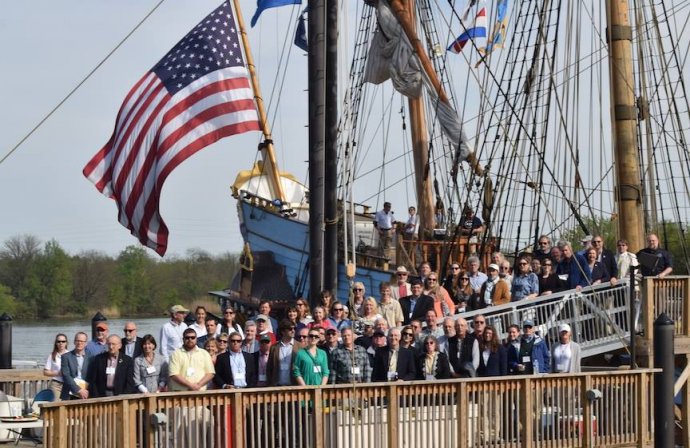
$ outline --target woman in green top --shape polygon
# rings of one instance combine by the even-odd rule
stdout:
[[[293,364],[293,375],[299,385],[323,385],[327,384],[330,373],[328,367],[328,360],[326,352],[316,347],[319,341],[320,335],[317,328],[314,328],[309,331],[308,338],[308,346],[298,351]]]

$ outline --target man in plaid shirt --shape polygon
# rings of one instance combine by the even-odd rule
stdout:
[[[351,328],[345,328],[341,331],[342,341],[342,345],[336,349],[331,353],[329,366],[330,372],[329,383],[333,384],[354,383],[365,383],[370,382],[371,378],[372,368],[369,362],[369,356],[364,348],[354,344],[354,335]]]

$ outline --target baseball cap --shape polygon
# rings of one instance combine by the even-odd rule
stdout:
[[[384,336],[385,338],[386,334],[381,330],[376,330],[375,332],[374,330],[373,337],[381,336]]]
[[[488,270],[494,270],[498,271],[499,270],[499,266],[497,264],[493,264],[493,263],[488,266]]]
[[[260,314],[255,317],[256,322],[257,321],[262,320],[268,322],[269,320],[268,316],[267,316],[263,314]]]
[[[262,342],[270,342],[271,340],[270,336],[268,334],[264,334],[260,336],[259,341]]]
[[[179,305],[175,305],[170,308],[170,312],[171,314],[180,313],[189,313],[189,310],[184,307],[185,306]]]
[[[109,328],[108,324],[105,322],[98,322],[96,326],[96,329],[101,330],[108,330]]]
[[[328,334],[335,334],[337,333],[336,329],[332,328],[327,328],[329,329],[326,329],[325,333]]]
[[[523,328],[526,327],[534,327],[534,324],[533,320],[529,319],[527,319],[523,321]]]
[[[559,333],[564,332],[564,331],[571,332],[571,328],[569,324],[565,323],[560,325],[559,324],[558,331]]]

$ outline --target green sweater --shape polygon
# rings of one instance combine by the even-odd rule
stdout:
[[[302,348],[296,355],[293,366],[293,376],[296,378],[301,377],[304,381],[306,385],[321,385],[324,377],[328,378],[330,373],[328,366],[328,358],[326,352],[321,349],[317,348],[316,355],[314,358],[309,352],[307,348]]]

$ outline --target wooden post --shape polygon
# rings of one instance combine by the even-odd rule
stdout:
[[[682,323],[683,336],[690,337],[690,277],[686,277],[678,280],[682,283],[683,316]]]
[[[388,448],[397,448],[399,445],[399,428],[400,424],[399,405],[397,389],[397,385],[393,384],[389,384],[387,397],[388,399],[387,420],[388,434],[387,432],[388,440]]]
[[[641,372],[638,378],[637,391],[639,397],[637,413],[638,420],[637,425],[639,429],[638,447],[642,448],[647,446],[647,442],[650,438],[649,429],[649,410],[653,409],[654,403],[648,401],[650,396],[649,391],[650,380],[653,376],[648,372]],[[688,428],[684,424],[683,429],[684,440],[688,440],[685,437]],[[688,396],[686,395],[684,402],[684,408],[687,407],[687,400]],[[687,383],[684,389],[684,393],[687,393]],[[687,443],[683,446],[690,446]]]
[[[324,426],[323,394],[321,388],[317,388],[313,390],[314,394],[313,406],[314,424],[314,437],[315,439],[313,447],[317,448],[321,448],[325,447]]]
[[[49,416],[53,417],[48,420],[51,427],[51,432],[53,436],[53,446],[57,448],[67,448],[67,434],[69,430],[69,426],[71,422],[68,421],[67,414],[67,408],[63,406],[57,407],[57,413],[53,410],[49,412]]]
[[[467,390],[468,388],[466,382],[462,382],[457,385],[456,398],[456,413],[458,442],[458,448],[468,448],[469,444],[468,437],[468,420],[470,416],[468,394]],[[476,412],[474,417],[477,417]]]
[[[641,291],[642,293],[642,299],[641,308],[644,327],[643,339],[644,339],[646,348],[643,362],[644,367],[653,367],[653,341],[652,337],[653,333],[653,324],[655,311],[654,302],[654,290],[655,282],[653,278],[643,278]]]
[[[587,397],[587,391],[592,389],[592,377],[589,375],[579,378],[584,379],[584,387],[581,387],[581,402],[583,405],[582,420],[583,418],[583,447],[589,447],[594,446],[593,442],[592,421],[593,412],[592,408],[593,404]]]
[[[151,423],[151,416],[157,412],[157,401],[155,395],[148,395],[144,403],[144,423],[143,421],[144,429],[144,435],[147,441],[147,446],[151,447],[155,447],[156,434],[161,428],[154,428]]]
[[[233,441],[234,447],[242,447],[246,446],[244,441],[245,425],[245,415],[242,401],[242,394],[237,392],[232,393],[233,421],[233,431],[234,439]]]
[[[125,399],[118,403],[117,422],[118,427],[114,435],[118,445],[124,448],[136,447],[136,439],[132,445],[132,437],[136,438],[135,428],[130,425],[129,401]]]
[[[523,446],[532,446],[533,440],[533,426],[536,416],[533,415],[534,406],[532,398],[533,380],[531,377],[525,376],[520,393],[520,399],[521,405],[519,415],[522,435],[522,439],[521,441]]]

